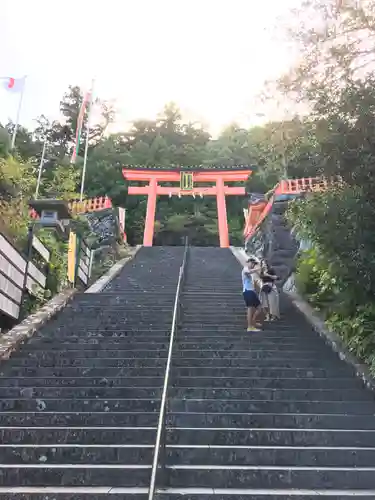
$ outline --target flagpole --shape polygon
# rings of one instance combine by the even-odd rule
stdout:
[[[17,112],[15,125],[14,128],[12,136],[11,147],[12,152],[15,148],[15,144],[16,136],[19,124],[20,114],[22,106],[24,93],[26,81],[26,76],[24,76],[24,80],[21,93]]]
[[[83,199],[84,187],[85,181],[86,169],[87,161],[88,149],[89,141],[90,123],[91,113],[92,115],[93,100],[94,80],[93,78],[91,85],[90,105],[89,110],[86,129],[86,138],[84,155],[84,159],[82,175],[81,184],[80,200],[82,203]]]
[[[38,176],[35,194],[35,199],[39,198],[38,197],[41,180],[41,177],[43,169],[45,155],[47,142],[47,133],[44,140],[42,154],[40,163],[39,168]]]

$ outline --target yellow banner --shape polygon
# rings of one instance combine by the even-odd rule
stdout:
[[[191,172],[181,172],[180,175],[180,189],[184,191],[189,191],[193,190],[194,185],[193,180],[193,173]]]
[[[75,279],[76,263],[77,237],[75,233],[71,231],[70,232],[68,251],[68,281],[74,285]]]

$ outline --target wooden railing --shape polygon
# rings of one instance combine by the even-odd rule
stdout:
[[[275,194],[297,194],[305,192],[315,192],[324,191],[336,184],[342,184],[342,180],[340,177],[332,178],[328,179],[323,177],[316,177],[312,178],[308,178],[292,179],[283,180],[279,182],[275,189]]]
[[[74,214],[79,214],[96,211],[101,210],[108,208],[112,208],[112,203],[110,199],[106,196],[104,197],[99,197],[88,199],[81,201],[73,201],[69,203],[69,207],[70,211]]]
[[[89,199],[86,199],[82,201],[76,200],[69,202],[69,209],[73,215],[82,214],[102,210],[108,208],[112,208],[112,203],[110,198],[106,196],[101,197],[97,197]],[[30,218],[37,219],[38,217],[37,213],[32,209],[30,212]]]

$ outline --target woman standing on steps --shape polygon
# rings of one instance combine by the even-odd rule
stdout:
[[[247,310],[247,331],[260,331],[258,327],[259,326],[256,321],[260,313],[261,313],[260,302],[255,286],[256,276],[260,269],[259,268],[258,262],[254,257],[247,260],[247,266],[244,267],[242,271],[243,295]]]
[[[272,321],[280,318],[279,305],[279,296],[276,284],[277,277],[274,270],[269,266],[265,259],[262,263],[260,276],[261,282],[261,286],[260,299],[262,307],[265,313],[266,321]]]

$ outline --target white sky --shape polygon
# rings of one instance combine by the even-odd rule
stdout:
[[[246,126],[257,122],[256,113],[264,112],[271,117],[271,109],[262,109],[255,99],[265,80],[279,75],[288,68],[295,56],[290,45],[280,38],[280,15],[285,19],[290,8],[299,4],[299,0],[64,0],[2,0],[0,19],[0,76],[18,77],[27,74],[27,84],[20,122],[32,127],[34,118],[43,113],[52,118],[57,118],[60,99],[69,84],[77,84],[85,88],[89,87],[92,77],[96,78],[95,93],[102,98],[115,100],[119,112],[118,123],[119,128],[135,118],[154,118],[167,101],[175,101],[181,108],[186,119],[197,119],[208,125],[213,134],[234,120]],[[0,123],[10,118],[15,119],[18,97],[0,89]]]

